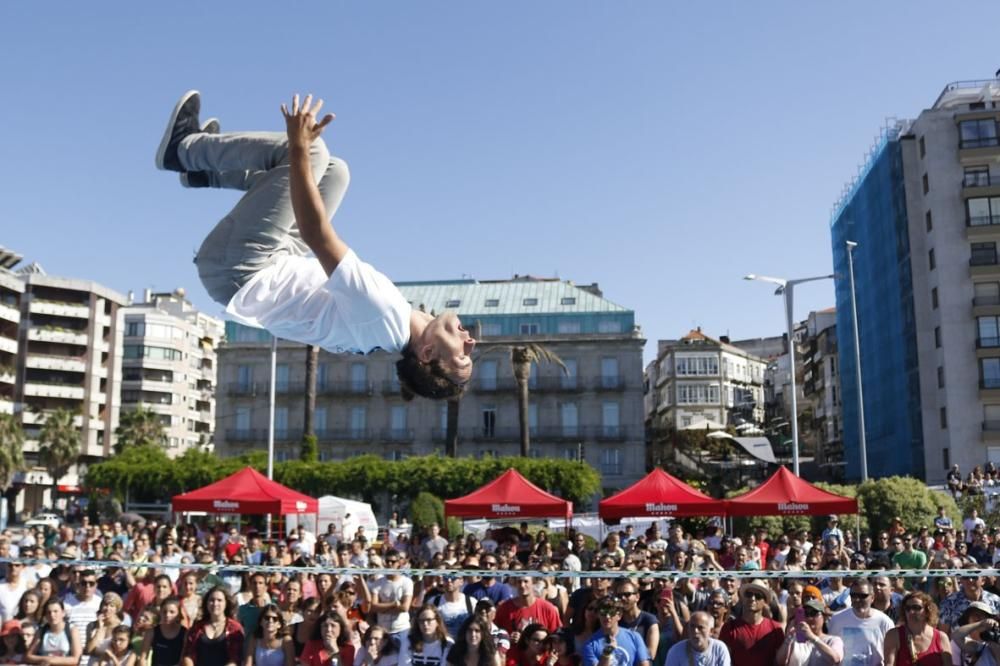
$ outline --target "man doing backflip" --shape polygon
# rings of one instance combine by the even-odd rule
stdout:
[[[317,346],[334,353],[367,353],[379,349],[403,354],[396,365],[404,397],[452,398],[461,394],[472,373],[471,353],[476,343],[452,312],[435,317],[411,307],[391,281],[357,256],[340,237],[330,222],[342,200],[350,180],[346,162],[330,155],[320,135],[335,116],[328,114],[317,121],[323,102],[295,95],[290,108],[282,104],[287,133],[217,133],[217,125],[200,126],[200,94],[190,90],[176,103],[156,155],[157,168],[181,172],[184,185],[238,189],[246,194],[206,237],[194,259],[201,281],[212,298],[226,307],[227,314],[237,322],[266,329],[277,337]]]

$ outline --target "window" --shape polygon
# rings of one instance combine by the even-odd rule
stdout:
[[[502,335],[502,325],[498,322],[481,323],[481,337],[491,336],[495,337]]]
[[[935,249],[931,248],[928,254],[929,270],[934,270],[936,267],[936,262]]]
[[[284,440],[288,438],[288,408],[284,406],[275,408],[275,438],[277,439]]]
[[[947,424],[947,408],[942,406],[939,410],[939,414],[940,426],[943,429],[947,429],[948,425]]]
[[[579,432],[578,421],[578,409],[576,403],[562,403],[560,406],[560,419],[561,431],[563,436],[573,437],[578,436]]]
[[[1000,358],[982,358],[980,362],[981,386],[986,389],[995,389],[1000,388]]]
[[[925,214],[925,221],[926,231],[930,232],[933,228],[932,213],[929,209]]]
[[[350,371],[351,391],[355,393],[364,393],[367,389],[367,364],[356,362],[351,364]]]
[[[985,242],[981,243],[971,243],[971,252],[970,265],[974,266],[981,265],[993,265],[997,264],[997,259],[996,242]]]
[[[934,338],[935,348],[941,348],[941,330],[939,326],[934,328]]]
[[[450,299],[446,301],[445,308],[458,308],[461,304],[461,299]]]
[[[1000,317],[994,316],[982,316],[977,318],[977,329],[978,333],[977,342],[977,346],[983,348],[1000,347]]]
[[[620,448],[607,448],[602,451],[601,458],[601,468],[602,474],[614,475],[618,475],[622,474],[622,457]]]
[[[618,437],[620,428],[619,418],[620,408],[619,403],[615,402],[604,402],[602,405],[602,429],[604,437]]]
[[[238,368],[238,390],[245,392],[251,390],[253,383],[253,370],[252,366],[246,365],[240,365]]]
[[[677,404],[720,404],[720,390],[718,384],[691,383],[680,383],[677,388]]]
[[[287,393],[289,390],[289,374],[290,372],[288,364],[280,364],[276,366],[275,387],[276,392],[281,393]]]
[[[327,387],[329,379],[329,365],[326,363],[321,363],[317,365],[316,372],[316,384],[319,391],[324,391]],[[398,390],[398,386],[393,388],[396,388],[394,389]],[[391,375],[395,376],[394,371]]]
[[[996,305],[1000,304],[1000,283],[996,282],[985,282],[981,283],[974,283],[974,306]]]
[[[537,306],[539,301],[537,297],[531,297],[522,299],[522,306]]]
[[[565,460],[569,460],[571,461],[578,460],[579,456],[578,448],[572,447],[567,447],[562,450],[562,458]]]
[[[530,389],[536,389],[538,386],[538,366],[536,362],[532,362],[529,368],[529,372],[528,385]]]
[[[938,365],[937,372],[937,382],[939,388],[944,388],[945,385],[944,368]]]
[[[391,408],[390,421],[391,435],[393,439],[399,438],[405,434],[407,430],[407,414],[408,410],[406,406],[396,405]]]
[[[989,431],[995,431],[1000,430],[1000,405],[984,405],[984,420],[983,429]]]
[[[925,137],[921,136],[918,143],[919,145],[919,154],[921,159],[926,156],[926,150]]]
[[[490,298],[485,300],[484,307],[494,308],[499,306],[499,299]]]
[[[990,185],[989,166],[974,166],[964,168],[963,182],[962,183],[963,187],[984,187]]]
[[[619,368],[618,359],[614,357],[605,357],[601,359],[601,386],[604,388],[615,388],[620,385]]]
[[[530,403],[528,409],[528,421],[529,433],[533,436],[537,434],[538,430],[538,405],[534,403]]]
[[[326,407],[317,407],[313,416],[313,428],[315,433],[325,433],[328,428],[328,423],[327,419],[328,413]]]
[[[966,200],[967,226],[983,226],[1000,224],[1000,197],[974,197]]]
[[[950,461],[950,451],[949,447],[942,447],[942,461],[943,469],[950,469],[951,466]]]
[[[560,305],[576,305],[576,297],[562,297],[560,301]]]
[[[132,337],[140,337],[144,335],[144,322],[140,321],[129,321],[126,325],[126,329],[125,336]]]
[[[251,418],[251,411],[249,407],[243,406],[237,406],[235,414],[235,423],[237,431],[246,432],[250,430]]]
[[[598,322],[598,332],[606,334],[621,333],[622,329],[621,322],[615,319],[603,319]]]
[[[938,290],[935,286],[931,291],[932,309],[936,309],[939,307]]]
[[[960,149],[977,148],[994,146],[998,145],[997,127],[996,122],[992,119],[980,119],[976,120],[968,120],[960,122]]]
[[[540,325],[537,323],[521,323],[519,329],[520,327],[520,335],[538,335],[540,332]]]
[[[367,408],[364,406],[351,407],[350,416],[351,439],[363,439],[366,433],[367,423]]]
[[[146,358],[151,360],[174,361],[179,361],[184,359],[184,354],[178,350],[162,347],[143,345],[124,345],[123,352],[124,358],[129,359]]]
[[[479,389],[487,391],[495,391],[497,388],[497,361],[493,360],[484,360],[479,363]]]
[[[577,319],[562,319],[558,321],[557,328],[557,332],[561,334],[578,334],[582,332],[581,322]]]
[[[493,438],[496,433],[496,420],[497,412],[495,406],[483,406],[481,410],[482,424],[482,437]]]
[[[565,371],[561,377],[561,387],[565,389],[576,389],[578,384],[577,380],[578,376],[578,363],[576,359],[564,359]]]
[[[924,173],[922,177],[922,189],[924,194],[927,194],[929,191],[929,183],[928,174]]]

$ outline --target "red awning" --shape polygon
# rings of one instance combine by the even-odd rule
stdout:
[[[445,516],[450,517],[503,519],[557,517],[568,519],[572,514],[572,503],[550,494],[534,485],[513,469],[509,469],[498,478],[466,496],[445,501]]]
[[[720,516],[725,515],[725,502],[715,499],[695,489],[657,467],[645,477],[631,486],[610,497],[600,501],[598,513],[601,519],[605,520],[629,517],[665,517]]]
[[[825,491],[801,479],[782,465],[773,476],[756,488],[740,496],[726,501],[727,515],[732,516],[787,515],[815,515],[840,513],[853,514],[858,513],[858,504],[856,500]]]
[[[176,496],[172,500],[172,508],[174,512],[201,511],[212,513],[245,514],[279,514],[318,513],[318,500],[290,489],[269,479],[251,467],[247,467],[232,475],[202,488]]]

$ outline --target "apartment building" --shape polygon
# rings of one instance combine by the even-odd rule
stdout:
[[[20,311],[24,290],[24,283],[9,270],[21,260],[21,256],[0,246],[0,413],[12,414],[20,410],[15,408],[16,371],[18,356],[18,330],[21,317]]]
[[[215,424],[216,352],[224,331],[223,321],[197,311],[186,298],[184,290],[180,288],[172,292],[155,293],[145,289],[142,302],[128,305],[124,310],[124,333],[121,396],[122,409],[148,408],[158,414],[162,420],[167,438],[167,453],[172,456],[179,455],[192,446],[210,446]]]
[[[122,307],[127,302],[124,296],[91,281],[47,275],[37,264],[31,264],[16,273],[24,285],[19,333],[19,354],[17,359],[15,401],[22,405],[21,418],[26,436],[25,457],[30,469],[16,477],[14,485],[22,485],[24,492],[18,495],[15,511],[32,511],[52,503],[49,491],[52,482],[46,470],[38,467],[38,435],[49,412],[59,408],[72,410],[76,415],[74,421],[81,431],[80,461],[82,465],[105,458],[110,453],[111,439],[118,422],[122,351]],[[78,464],[60,480],[67,490],[74,490],[81,484]]]
[[[726,335],[714,340],[697,328],[678,340],[659,340],[654,372],[647,368],[647,375],[654,377],[649,384],[647,407],[651,427],[661,430],[677,430],[701,421],[711,421],[725,425],[759,427],[764,423],[764,383],[767,361],[732,344]]]
[[[565,368],[543,363],[532,369],[529,419],[533,456],[585,459],[601,472],[606,490],[621,489],[645,473],[643,419],[642,350],[644,342],[633,312],[606,299],[596,284],[580,286],[568,281],[517,276],[513,280],[491,281],[470,280],[398,283],[398,288],[413,306],[433,313],[455,310],[467,327],[478,329],[477,363],[470,386],[459,407],[459,455],[517,455],[519,446],[517,394],[509,358],[509,346],[530,342],[544,345],[561,358]],[[374,452],[391,459],[443,451],[446,428],[446,404],[421,399],[408,403],[401,400],[394,365],[397,356],[378,352],[365,356],[338,356],[320,352],[317,373],[317,401],[314,425],[323,461]],[[219,386],[216,425],[216,451],[226,456],[266,446],[271,342],[266,332],[226,322],[226,342],[219,350]],[[282,341],[278,343],[276,427],[276,456],[279,460],[298,457],[304,417],[305,346]]]
[[[811,313],[803,323],[804,336],[797,344],[801,360],[797,369],[802,387],[804,402],[800,407],[800,413],[808,414],[809,418],[805,430],[822,478],[839,478],[843,473],[844,455],[841,434],[842,417],[841,413],[838,347],[835,307]]]
[[[836,285],[837,324],[840,331],[852,331],[846,240],[857,242],[854,258],[869,474],[909,474],[939,483],[953,462],[966,471],[989,460],[1000,463],[1000,262],[996,248],[1000,237],[1000,81],[995,79],[948,83],[932,105],[913,120],[895,122],[884,128],[858,178],[847,189],[833,211],[831,229]],[[848,477],[859,476],[859,434],[853,336],[840,335],[839,347],[844,423],[843,435]]]

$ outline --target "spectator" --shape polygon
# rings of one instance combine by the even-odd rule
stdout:
[[[448,545],[448,541],[440,535],[440,527],[437,523],[433,523],[430,527],[430,533],[427,539],[423,543],[421,547],[421,557],[425,562],[429,562],[438,554],[442,554]]]
[[[136,656],[133,652],[131,647],[132,633],[131,628],[125,625],[118,625],[112,632],[109,647],[100,657],[96,662],[98,666],[134,666],[136,662]]]
[[[383,626],[376,624],[370,626],[364,635],[362,649],[356,654],[354,666],[396,666],[400,659],[400,649],[397,641]]]
[[[20,620],[9,620],[4,622],[0,628],[0,662],[4,663],[13,664],[24,663],[27,650],[25,639],[22,633],[21,624]]]
[[[66,617],[69,624],[80,636],[85,636],[88,625],[96,620],[101,603],[101,597],[97,592],[97,577],[95,572],[89,568],[80,572],[75,594],[69,594],[65,597]]]
[[[496,625],[494,621],[496,616],[496,607],[489,598],[479,599],[474,610],[475,615],[481,618],[487,624],[496,649],[503,658],[511,647],[510,637],[508,633]]]
[[[964,485],[962,481],[962,475],[958,464],[953,464],[946,477],[947,485],[953,496],[957,498],[960,492],[964,490]]]
[[[27,576],[23,575],[24,565],[19,562],[11,562],[6,565],[7,572],[5,581],[0,584],[0,623],[14,618],[18,611],[20,600],[27,587]]]
[[[777,662],[786,666],[794,666],[833,665],[842,663],[844,656],[842,638],[824,633],[824,626],[826,619],[826,609],[822,601],[812,598],[804,601],[802,619],[797,621],[793,620],[794,625],[789,628],[787,636],[778,653]]]
[[[368,584],[364,576],[356,576],[355,580],[361,590],[365,610],[376,613],[377,623],[390,634],[389,638],[394,639],[392,649],[405,654],[408,647],[406,643],[410,627],[409,613],[413,597],[413,583],[411,579],[398,573],[402,563],[402,556],[398,551],[390,550],[385,554],[385,566],[395,572]],[[382,647],[377,649],[379,654],[389,654]]]
[[[45,625],[36,635],[29,647],[26,658],[27,663],[48,666],[77,666],[82,653],[82,642],[77,631],[71,628],[66,620],[63,602],[55,597],[46,601],[44,607]]]
[[[457,636],[458,632],[465,621],[473,613],[475,601],[462,592],[463,579],[458,576],[447,574],[441,577],[444,589],[443,593],[436,596],[432,603],[436,606],[446,634],[453,638]]]
[[[255,634],[258,627],[258,621],[265,608],[272,604],[271,598],[267,586],[267,577],[264,573],[258,572],[250,575],[251,599],[238,607],[237,618],[243,629],[245,635]],[[284,617],[281,622],[284,624]]]
[[[548,633],[543,626],[537,623],[529,623],[519,633],[519,637],[516,644],[508,651],[505,657],[506,666],[543,666],[546,662],[548,656],[545,651],[545,645]]]
[[[958,625],[960,617],[973,602],[983,602],[992,609],[994,615],[1000,614],[1000,597],[983,589],[984,581],[982,577],[977,575],[965,575],[960,577],[960,589],[946,597],[941,603],[939,628],[949,634]]]
[[[637,633],[619,626],[623,610],[620,600],[614,597],[605,597],[598,602],[597,611],[600,624],[600,628],[583,647],[581,658],[584,666],[648,666],[650,658],[646,645]]]
[[[650,613],[643,611],[639,608],[639,590],[637,584],[628,579],[621,579],[617,589],[618,596],[621,600],[622,614],[619,620],[619,627],[634,631],[643,639],[649,655],[656,655],[660,639],[660,631],[657,617]]]
[[[533,621],[539,623],[549,632],[557,630],[562,623],[557,610],[552,604],[535,596],[534,579],[529,576],[519,576],[515,580],[518,595],[498,605],[496,624],[511,634],[514,641],[514,633],[523,628],[524,623]]]
[[[265,606],[261,611],[247,649],[244,661],[244,666],[293,666],[295,659],[294,649],[291,638],[286,634],[284,618],[279,607],[272,603]]]
[[[161,603],[158,625],[143,632],[143,640],[139,653],[139,663],[143,665],[156,666],[177,666],[180,662],[187,630],[182,623],[181,601],[174,596]]]
[[[452,666],[500,666],[501,660],[491,636],[489,628],[482,618],[474,615],[467,620],[465,625],[461,628],[458,639],[448,655],[448,663]]]
[[[882,664],[885,634],[893,627],[892,621],[882,612],[872,608],[873,593],[871,584],[864,579],[855,580],[851,587],[851,607],[832,616],[829,621],[829,633],[842,639],[844,644],[844,660],[849,664],[863,666],[878,666]]]
[[[409,663],[413,666],[442,666],[446,663],[448,652],[455,642],[448,636],[449,632],[439,608],[431,604],[425,604],[417,612],[409,637]],[[455,628],[456,635],[462,624]]]
[[[118,626],[124,624],[125,617],[122,611],[123,601],[117,594],[110,592],[101,599],[95,620],[89,623],[84,634],[86,638],[84,648],[84,662],[89,657],[98,658],[103,657],[111,643],[113,630]]]
[[[986,529],[985,521],[979,516],[978,511],[975,507],[973,507],[968,518],[963,521],[964,539],[967,543],[973,543],[974,533],[977,527],[983,530]]]
[[[355,648],[350,641],[349,630],[343,617],[335,611],[329,611],[324,614],[317,627],[317,637],[308,642],[299,659],[299,663],[303,666],[353,666],[355,655]]]
[[[182,666],[238,666],[242,662],[245,634],[239,622],[234,619],[235,604],[224,586],[216,586],[205,595],[201,617],[186,634],[181,662]]]
[[[741,613],[739,617],[726,623],[720,632],[720,639],[728,648],[731,654],[740,655],[740,666],[772,666],[784,639],[784,630],[780,623],[765,616],[772,597],[770,589],[764,581],[752,580],[745,583],[740,587]]]
[[[688,625],[687,638],[677,643],[666,653],[665,666],[688,666],[693,663],[703,666],[731,666],[730,654],[727,647],[723,642],[712,637],[711,634],[714,627],[714,619],[707,612],[697,611],[692,615]]]
[[[947,515],[945,506],[938,507],[937,515],[934,520],[934,525],[936,529],[944,531],[954,529],[953,521]]]
[[[901,625],[893,628],[886,634],[884,646],[885,666],[893,666],[907,664],[930,664],[936,661],[944,665],[951,664],[951,645],[947,635],[935,627],[938,623],[937,608],[929,596],[922,592],[911,592],[903,600],[902,605],[905,619]]]

